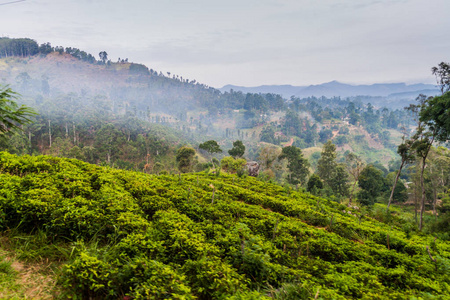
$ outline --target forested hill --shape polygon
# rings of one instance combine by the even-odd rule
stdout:
[[[320,148],[330,139],[337,145],[342,158],[344,153],[353,152],[369,163],[380,163],[387,167],[389,162],[396,158],[395,149],[401,138],[400,128],[410,130],[413,123],[411,115],[401,109],[393,109],[369,103],[375,98],[360,97],[352,99],[316,97],[283,99],[280,95],[269,93],[243,93],[239,91],[222,92],[213,88],[168,72],[164,74],[140,64],[132,63],[125,58],[112,61],[106,51],[100,51],[99,59],[77,48],[56,46],[46,43],[39,45],[34,40],[0,38],[0,75],[2,86],[7,85],[22,96],[16,100],[35,109],[38,113],[33,123],[23,127],[23,133],[15,136],[7,143],[0,141],[0,149],[19,154],[47,154],[81,159],[92,163],[113,165],[128,169],[143,170],[147,167],[152,172],[163,169],[169,172],[176,172],[174,152],[183,143],[194,147],[208,140],[216,140],[223,149],[230,149],[234,141],[241,140],[246,146],[245,159],[258,161],[269,176],[281,182],[286,178],[286,167],[271,164],[270,157],[276,156],[282,147],[289,144],[302,149],[311,157],[313,171],[320,153]],[[165,138],[163,134],[170,134],[171,138]],[[156,163],[164,165],[154,169]],[[217,154],[219,161],[224,154]],[[199,163],[206,163],[200,156]],[[163,126],[171,130],[162,130]]]
[[[190,79],[168,72],[163,73],[141,64],[128,62],[128,58],[115,61],[110,60],[106,51],[99,52],[99,61],[92,55],[76,48],[58,46],[53,48],[49,42],[39,45],[32,39],[18,39],[0,38],[0,76],[4,84],[9,84],[24,96],[34,96],[53,97],[62,93],[74,93],[86,96],[102,95],[113,101],[116,109],[126,107],[145,112],[149,106],[153,111],[169,113],[173,115],[182,115],[186,110],[201,109],[210,111],[213,115],[223,109],[237,109],[242,108],[245,97],[242,93],[222,93],[218,90],[200,83],[194,79]],[[268,101],[270,106],[282,106],[282,100],[280,96],[270,95]]]
[[[2,246],[23,259],[49,262],[58,277],[55,293],[63,298],[108,299],[360,299],[446,299],[450,292],[450,248],[448,243],[424,234],[414,234],[399,214],[394,213],[386,219],[376,209],[369,214],[361,210],[263,181],[221,173],[205,173],[158,176],[91,165],[77,160],[44,156],[17,156],[0,151],[0,227],[3,232]]]

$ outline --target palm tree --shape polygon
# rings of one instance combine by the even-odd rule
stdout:
[[[13,91],[8,86],[4,87],[0,86],[0,137],[3,137],[7,134],[11,134],[18,131],[22,130],[21,125],[32,123],[31,117],[37,114],[33,109],[27,106],[23,105],[20,106],[14,101],[18,98],[18,94]]]

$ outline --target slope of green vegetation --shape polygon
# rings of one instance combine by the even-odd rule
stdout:
[[[380,162],[385,165],[395,156],[395,147],[400,141],[398,128],[410,128],[412,116],[402,110],[384,107],[376,98],[365,97],[339,98],[313,97],[284,99],[279,95],[272,94],[244,93],[237,91],[221,92],[214,88],[169,72],[156,71],[146,66],[120,59],[116,62],[108,59],[106,51],[99,52],[99,60],[82,50],[70,47],[53,46],[49,43],[40,44],[30,39],[16,39],[2,38],[0,42],[0,79],[22,95],[21,102],[35,109],[40,115],[37,120],[38,126],[27,126],[22,143],[16,142],[16,148],[31,148],[34,152],[15,151],[21,153],[54,154],[49,142],[49,136],[60,137],[66,146],[77,146],[73,152],[79,151],[84,146],[92,147],[101,152],[92,142],[101,126],[92,122],[90,115],[103,120],[105,115],[111,120],[133,117],[134,122],[121,124],[120,130],[134,131],[136,120],[151,123],[160,123],[167,127],[176,128],[181,136],[197,143],[212,139],[217,140],[221,146],[231,147],[233,140],[242,140],[247,146],[246,158],[257,161],[261,151],[260,142],[283,145],[292,141],[294,146],[304,149],[324,144],[328,139],[332,139],[342,153],[349,151],[361,156],[368,163]],[[117,153],[126,151],[121,149],[108,156],[104,154],[95,159],[86,159],[81,156],[70,156],[94,163],[113,163],[127,169],[148,164],[146,155],[135,156],[130,159],[126,156],[118,157]],[[80,134],[80,141],[72,137]],[[0,144],[0,149],[11,151]],[[127,145],[128,150],[137,146]],[[92,152],[92,148],[86,148],[86,152]],[[60,142],[52,146],[61,146]]]
[[[450,293],[450,244],[424,234],[417,235],[402,229],[402,219],[396,219],[388,225],[363,215],[359,210],[288,188],[247,177],[237,177],[221,173],[211,174],[202,173],[165,176],[157,176],[93,165],[76,160],[46,156],[17,156],[1,151],[0,156],[0,226],[4,237],[10,241],[8,246],[22,259],[34,260],[47,259],[54,262],[59,271],[57,297],[79,299],[260,299],[264,298],[287,299],[406,299],[446,299]]]

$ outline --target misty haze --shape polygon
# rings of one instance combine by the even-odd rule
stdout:
[[[215,2],[105,1],[0,0],[0,179],[0,298],[14,299],[447,299],[450,292],[450,146],[450,67],[448,54],[450,21],[446,14],[450,7],[446,1],[324,1],[317,3],[305,1]]]

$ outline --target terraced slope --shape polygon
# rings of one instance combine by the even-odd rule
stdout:
[[[90,299],[260,299],[264,298],[287,299],[403,299],[407,298],[428,299],[447,299],[450,294],[450,245],[429,236],[411,234],[361,215],[359,211],[348,208],[340,204],[248,177],[242,178],[224,174],[196,174],[156,176],[101,167],[74,160],[46,156],[20,157],[0,152],[0,225],[5,235],[38,236],[45,250],[41,258],[62,261],[58,287],[63,291],[61,298]],[[18,252],[27,245],[18,243],[14,244]]]

